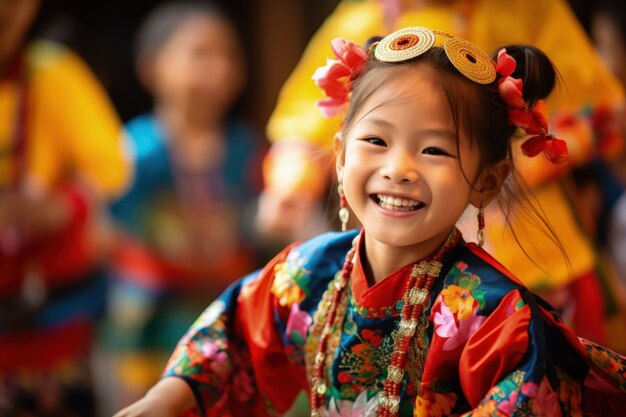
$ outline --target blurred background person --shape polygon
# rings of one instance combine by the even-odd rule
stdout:
[[[96,318],[103,314],[105,302],[104,266],[106,261],[107,233],[102,214],[103,204],[121,191],[127,181],[128,169],[120,136],[121,123],[107,95],[83,61],[73,53],[59,44],[45,41],[29,40],[28,32],[40,6],[40,0],[0,0],[0,389],[0,416],[93,416],[96,410],[89,363]]]
[[[251,222],[256,195],[260,187],[260,167],[263,145],[254,129],[232,110],[246,84],[247,75],[243,46],[236,28],[227,14],[214,3],[206,1],[181,1],[161,4],[149,14],[139,29],[136,40],[136,67],[139,78],[154,100],[154,109],[129,121],[125,127],[127,143],[134,165],[132,184],[128,192],[110,208],[118,230],[112,266],[112,285],[109,323],[106,339],[112,348],[115,374],[120,377],[116,385],[117,407],[126,405],[142,396],[159,378],[168,355],[188,326],[212,298],[219,294],[233,279],[255,269],[258,264]]]
[[[268,123],[267,134],[273,144],[264,164],[264,185],[257,220],[259,230],[270,235],[278,235],[286,241],[309,237],[311,220],[318,217],[329,188],[330,144],[339,119],[326,121],[312,103],[323,97],[321,92],[310,79],[319,60],[331,56],[330,41],[339,36],[363,43],[371,35],[388,33],[399,26],[422,25],[463,36],[489,52],[506,43],[530,43],[545,51],[555,64],[562,78],[560,85],[547,103],[554,125],[551,130],[568,142],[571,157],[569,163],[559,167],[552,166],[547,159],[540,157],[520,161],[517,168],[540,202],[526,202],[543,211],[562,242],[569,257],[569,266],[556,246],[541,232],[532,219],[515,217],[517,234],[506,233],[503,222],[493,221],[486,225],[486,245],[495,248],[494,256],[517,275],[525,277],[525,283],[555,304],[579,334],[624,352],[623,331],[607,331],[604,314],[615,315],[619,306],[615,290],[604,279],[592,236],[580,225],[580,214],[571,200],[577,196],[569,174],[572,167],[584,165],[594,158],[610,158],[617,154],[622,144],[621,135],[610,128],[610,120],[625,106],[622,86],[600,62],[585,31],[565,1],[434,0],[375,0],[354,2],[343,0],[326,20],[312,39],[303,56],[281,91],[277,105]],[[521,241],[529,256],[515,249],[517,240]],[[473,240],[474,232],[466,227],[465,239]],[[536,265],[529,258],[539,259]],[[624,327],[620,320],[614,325]],[[511,196],[514,202],[518,195]]]
[[[588,181],[592,190],[610,190],[607,198],[601,199],[606,203],[596,210],[599,233],[602,238],[602,243],[607,247],[617,266],[621,279],[626,283],[626,195],[624,191],[626,187],[626,152],[622,151],[610,166],[602,165],[589,175],[593,180]],[[621,84],[626,87],[626,6],[625,2],[602,1],[595,5],[592,16],[590,31],[599,55]],[[618,121],[617,129],[626,135],[626,112],[623,112]],[[598,175],[600,168],[605,175]]]

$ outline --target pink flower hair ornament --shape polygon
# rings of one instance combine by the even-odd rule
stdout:
[[[327,59],[327,64],[317,69],[312,77],[315,82],[325,93],[327,97],[317,101],[316,104],[324,116],[329,118],[337,115],[346,110],[348,104],[353,81],[358,78],[367,62],[368,58],[367,52],[362,48],[351,41],[348,41],[342,38],[337,38],[330,42],[335,59]]]

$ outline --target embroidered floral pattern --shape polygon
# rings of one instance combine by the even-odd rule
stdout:
[[[288,337],[298,346],[303,346],[306,341],[306,336],[309,328],[312,323],[312,317],[305,311],[300,310],[299,305],[293,303],[287,324],[286,331]]]
[[[524,371],[519,370],[513,372],[490,390],[487,394],[485,398],[474,411],[472,415],[469,413],[463,416],[510,416],[515,409],[518,401],[520,389],[525,375]]]
[[[312,323],[312,318],[307,312],[300,309],[300,305],[293,303],[286,326],[285,333],[287,340],[285,347],[285,351],[289,359],[294,363],[300,365],[304,365],[305,357],[305,346],[307,339],[307,334]]]
[[[612,378],[623,392],[626,392],[626,358],[622,356],[590,341],[581,338],[580,340],[587,351],[592,361]]]
[[[443,392],[438,392],[437,386],[434,386],[432,390],[428,389],[424,389],[416,399],[414,411],[414,417],[440,417],[449,415],[457,399],[457,394],[451,391]],[[443,387],[446,385],[440,384],[435,384]]]
[[[379,309],[371,308],[355,305],[356,310],[358,314],[364,317],[369,318],[385,318],[399,315],[404,305],[404,300],[398,300],[395,305],[387,307],[383,307]]]
[[[307,295],[308,291],[308,287],[305,282],[305,276],[311,273],[304,268],[306,260],[301,257],[299,251],[292,251],[284,262],[277,264],[274,269],[274,281],[272,285],[272,292],[278,300],[280,305],[286,307],[290,307],[295,303],[300,303]]]
[[[219,388],[230,376],[233,366],[229,355],[225,323],[226,317],[224,313],[225,306],[223,302],[218,300],[211,305],[198,319],[192,327],[203,329],[196,336],[184,343],[179,343],[167,367],[177,374],[183,374],[191,376],[198,382],[203,385],[203,392],[216,400],[220,392]],[[251,387],[247,384],[242,390],[242,396],[246,392],[250,392]],[[240,375],[239,382],[245,382],[244,377]]]
[[[201,315],[172,357],[166,375],[182,375],[190,381],[207,414],[229,411],[233,415],[274,415],[276,409],[288,407],[295,380],[310,381],[304,373],[313,364],[320,333],[330,304],[334,287],[328,271],[306,271],[304,261],[311,252],[303,249],[302,253],[292,252],[286,261],[259,278],[247,279],[232,287],[222,300],[214,303]],[[523,297],[510,297],[511,291],[523,292],[514,283],[496,275],[498,270],[483,263],[475,267],[480,260],[468,253],[472,267],[459,259],[443,267],[448,271],[440,294],[433,293],[432,316],[422,315],[418,323],[415,338],[408,347],[405,371],[400,393],[399,416],[440,417],[449,415],[494,416],[582,416],[582,382],[576,376],[586,375],[587,367],[561,370],[543,356],[533,355],[531,344],[525,352],[505,345],[496,355],[524,355],[511,373],[502,376],[497,370],[480,368],[469,374],[459,366],[459,358],[466,354],[479,358],[484,353],[486,363],[493,359],[491,351],[483,352],[485,344],[464,345],[480,326],[492,326],[485,313],[497,314],[505,320],[518,320],[520,308],[535,311],[535,304],[524,305]],[[332,416],[374,416],[378,407],[378,395],[386,378],[394,337],[399,330],[399,320],[395,316],[376,318],[361,313],[350,296],[338,306],[338,317],[329,328],[328,351],[325,379],[325,409],[319,415]],[[267,343],[258,345],[246,338],[250,334],[257,336],[255,325],[259,314],[268,314],[263,320],[275,320],[280,340],[262,340],[283,348],[290,364],[272,374],[272,391],[256,385],[255,378],[262,377],[253,372],[249,354],[266,355]],[[584,382],[613,393],[621,386],[625,392],[626,371],[624,358],[590,342],[582,341],[590,357],[597,365]],[[543,345],[548,358],[563,354],[563,360],[583,364],[579,357],[564,338],[556,338],[522,322],[512,321],[511,326],[522,325],[521,331],[530,333],[538,345]],[[274,310],[262,312],[250,305],[240,306],[255,297],[242,296],[260,288],[276,297]],[[481,403],[472,411],[468,404],[472,389],[472,401]],[[248,285],[264,278],[267,286]],[[618,416],[622,405],[616,401],[613,408]],[[542,315],[530,315],[531,322]],[[549,383],[544,374],[554,376]],[[230,323],[231,317],[236,317],[237,323]],[[544,331],[561,331],[553,327]],[[321,317],[313,322],[312,315]],[[340,255],[345,256],[345,244]],[[506,296],[511,302],[502,303]]]
[[[441,292],[444,304],[448,307],[451,312],[456,315],[457,320],[468,319],[473,313],[475,307],[483,307],[485,303],[484,297],[485,291],[478,288],[481,282],[480,278],[476,275],[470,272],[466,272],[468,265],[462,262],[458,262],[449,272],[449,276],[454,280],[455,284],[449,285]]]
[[[357,341],[348,348],[341,348],[337,360],[337,377],[340,391],[343,397],[351,399],[356,398],[360,387],[377,386],[381,389],[385,377],[390,355],[393,350],[393,333],[385,335],[381,329],[369,329],[365,328],[354,334]]]
[[[444,343],[443,350],[453,350],[465,343],[484,321],[486,317],[477,315],[477,309],[473,309],[470,316],[459,320],[458,325],[450,309],[445,304],[441,304],[440,312],[435,312],[434,316],[435,330],[436,334],[443,338],[447,339]]]
[[[555,368],[560,381],[559,394],[559,399],[563,408],[565,415],[573,417],[583,417],[582,404],[582,392],[581,385],[575,381],[565,372],[560,368]]]
[[[526,382],[521,388],[521,392],[527,397],[524,401],[530,403],[531,415],[539,417],[561,417],[562,414],[559,402],[559,395],[552,389],[548,380],[544,377],[539,385],[533,382]]]

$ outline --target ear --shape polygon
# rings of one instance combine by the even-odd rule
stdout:
[[[512,167],[511,161],[505,159],[491,166],[483,171],[475,185],[475,191],[472,192],[470,199],[471,204],[478,208],[481,204],[485,207],[497,196],[511,171]]]
[[[339,184],[342,182],[344,165],[345,161],[345,155],[344,150],[345,148],[343,144],[343,136],[341,132],[337,132],[334,137],[334,149],[336,157],[336,171]]]

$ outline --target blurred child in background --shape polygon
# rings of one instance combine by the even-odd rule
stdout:
[[[121,403],[128,403],[142,394],[158,377],[168,353],[189,324],[189,320],[201,311],[207,300],[219,293],[230,281],[256,266],[255,253],[246,233],[246,210],[251,209],[258,187],[262,144],[254,131],[243,120],[232,116],[234,103],[241,95],[246,82],[246,68],[243,48],[235,27],[223,10],[208,2],[178,2],[161,5],[149,15],[139,30],[136,46],[136,67],[140,80],[154,99],[154,110],[131,120],[126,126],[129,148],[135,164],[133,183],[127,194],[112,206],[112,212],[119,230],[112,271],[114,277],[111,303],[110,340],[116,348],[115,370],[120,376]]]
[[[601,1],[595,7],[591,23],[591,32],[597,51],[606,65],[621,83],[626,87],[626,6],[625,2]],[[626,152],[622,152],[619,158],[615,160],[610,169],[611,178],[617,178],[618,185],[612,187],[612,198],[608,199],[598,217],[602,235],[615,262],[621,278],[626,283],[626,228],[626,194],[624,190],[626,186]],[[606,189],[607,184],[613,184],[617,181],[608,182],[605,177],[596,178],[596,185],[601,189]],[[619,129],[626,135],[626,115],[624,112],[619,120]]]
[[[45,41],[26,42],[27,35],[40,6],[39,0],[1,1],[0,6],[0,415],[94,416],[95,406],[89,363],[95,321],[104,311],[105,292],[104,269],[106,234],[102,220],[102,203],[120,193],[125,184],[128,172],[120,134],[121,123],[107,95],[85,63],[72,52],[58,44]]]

